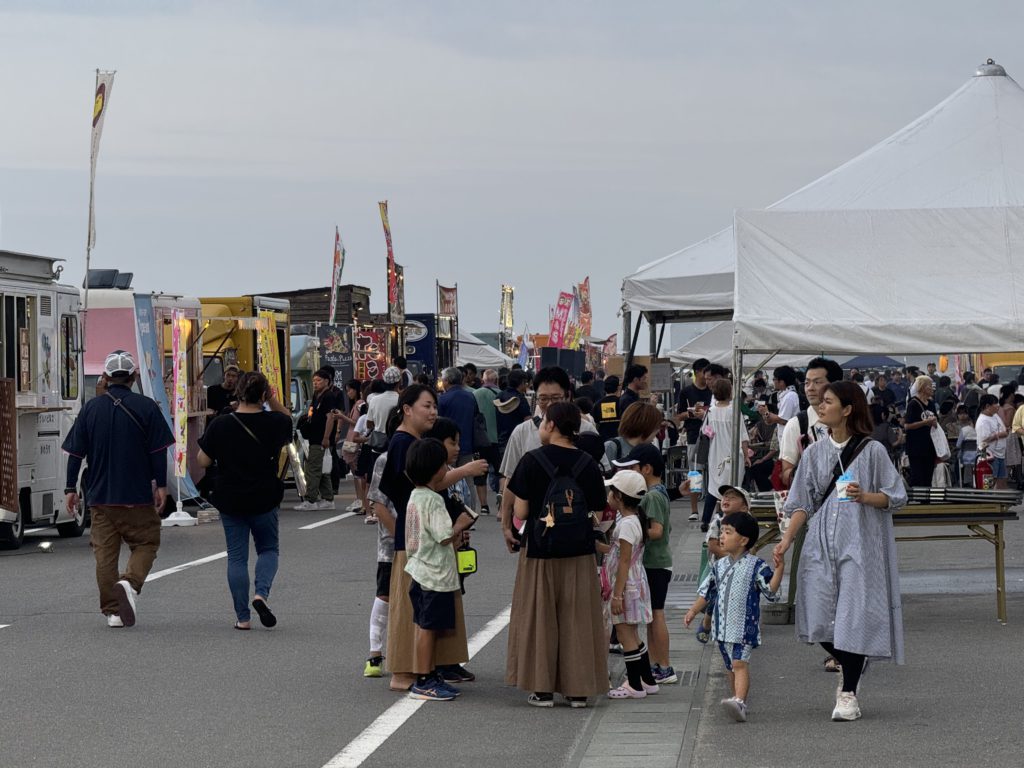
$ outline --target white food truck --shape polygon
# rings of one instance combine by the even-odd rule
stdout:
[[[67,457],[60,448],[79,410],[83,385],[79,320],[79,288],[58,283],[62,268],[55,265],[58,259],[0,250],[0,548],[12,549],[21,546],[26,526],[56,526],[60,536],[81,536],[87,524],[84,507],[73,516],[66,512],[64,492]]]

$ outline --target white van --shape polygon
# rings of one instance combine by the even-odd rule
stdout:
[[[66,512],[64,491],[67,457],[60,448],[79,411],[83,386],[79,321],[79,289],[57,283],[62,267],[55,266],[57,259],[0,250],[0,548],[10,549],[20,547],[26,527],[55,525],[61,536],[81,536],[87,524],[84,507],[73,516]]]

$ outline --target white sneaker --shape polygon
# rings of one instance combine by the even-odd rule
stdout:
[[[357,512],[361,509],[362,505],[359,500],[355,500],[346,507],[344,511],[351,512]]]
[[[303,511],[309,511],[318,509],[318,502],[312,502],[304,501],[292,507],[294,510]]]
[[[746,722],[747,718],[747,707],[744,701],[734,697],[725,699],[721,702],[727,713],[731,715],[736,722]]]
[[[862,714],[855,694],[847,692],[840,692],[837,698],[835,706],[831,718],[834,721],[852,721],[861,718]]]
[[[689,521],[695,521],[699,520],[699,516],[698,513],[694,512],[689,515],[688,520]]]
[[[110,628],[123,628],[124,624],[120,617],[116,614],[112,614],[107,616],[107,626]]]
[[[319,510],[335,510],[335,502],[332,500],[321,500],[316,503],[315,508]]]
[[[134,626],[136,622],[136,610],[135,599],[138,594],[127,580],[121,580],[116,583],[114,588],[115,596],[118,602],[119,609],[118,616],[123,626],[128,627]]]

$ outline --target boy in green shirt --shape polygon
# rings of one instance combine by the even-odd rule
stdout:
[[[647,491],[640,504],[649,521],[649,540],[645,548],[643,562],[648,580],[653,618],[647,629],[652,669],[656,682],[660,685],[678,682],[678,677],[669,661],[669,636],[665,613],[665,605],[668,589],[672,576],[672,557],[670,545],[671,522],[668,492],[662,481],[665,466],[661,451],[652,444],[637,445],[623,460],[613,462],[618,468],[635,470],[643,476],[647,486]]]
[[[413,619],[416,626],[415,653],[415,670],[417,679],[410,689],[410,698],[432,701],[451,701],[461,692],[445,682],[434,664],[434,653],[438,634],[455,629],[455,592],[460,589],[453,539],[475,523],[476,514],[467,508],[453,525],[442,498],[435,490],[443,486],[447,470],[448,451],[440,441],[428,438],[416,441],[407,450],[405,473],[415,487],[408,501],[406,519],[406,549],[408,560],[405,570],[413,578],[409,593],[413,609]]]

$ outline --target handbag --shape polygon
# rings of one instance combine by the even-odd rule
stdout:
[[[473,428],[473,446],[475,451],[490,448],[492,444],[488,434],[486,421],[484,416],[479,410],[475,412]]]
[[[468,545],[460,548],[456,551],[457,559],[457,570],[460,575],[467,575],[477,572],[477,551],[472,547]]]
[[[951,455],[948,441],[941,427],[936,425],[929,428],[930,436],[937,458],[942,459],[948,459]],[[928,410],[922,411],[922,419],[934,418],[934,414]],[[942,488],[947,486],[938,486]]]
[[[707,466],[709,459],[711,441],[714,436],[714,430],[707,422],[708,416],[706,413],[699,432],[696,448],[695,463],[700,466]]]
[[[931,486],[937,488],[947,488],[952,486],[949,466],[945,463],[939,463],[935,465],[933,472]]]
[[[376,452],[381,453],[387,448],[388,438],[386,434],[375,429],[370,434],[366,443],[370,449]]]
[[[332,453],[329,449],[325,449],[323,455],[321,467],[322,473],[326,475],[330,474],[333,468],[333,460]]]

